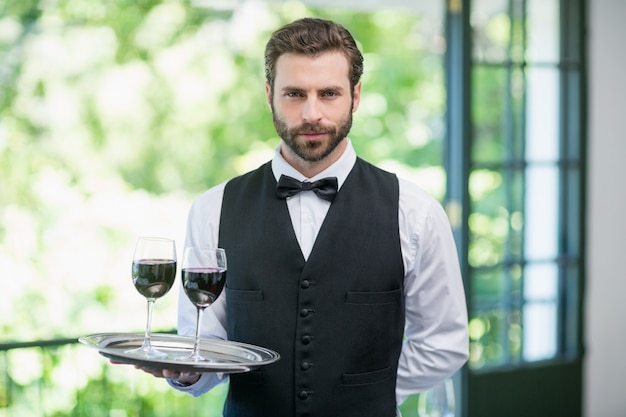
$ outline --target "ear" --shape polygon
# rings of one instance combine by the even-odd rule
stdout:
[[[353,90],[353,103],[352,112],[354,113],[358,109],[360,101],[361,93],[361,81],[359,81],[355,86]]]
[[[267,80],[265,83],[266,97],[267,102],[269,105],[271,109],[272,106],[272,93],[270,84]]]

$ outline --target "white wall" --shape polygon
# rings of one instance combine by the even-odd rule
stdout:
[[[588,226],[587,255],[586,332],[585,392],[584,397],[586,417],[626,417],[626,307],[626,45],[626,0],[588,0],[589,18],[589,40],[588,47],[589,69],[589,129]]]

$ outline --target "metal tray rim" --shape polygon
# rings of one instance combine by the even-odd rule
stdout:
[[[96,333],[79,337],[79,342],[84,345],[98,350],[101,355],[116,362],[132,364],[145,367],[202,372],[242,373],[276,362],[281,358],[278,353],[266,348],[239,342],[217,339],[201,339],[200,344],[202,352],[209,352],[230,357],[229,361],[215,360],[211,362],[199,362],[176,359],[170,357],[163,359],[148,359],[126,353],[129,348],[141,346],[144,335],[137,333]],[[151,338],[154,348],[171,352],[175,351],[181,354],[191,353],[194,341],[193,337],[160,333],[152,333]]]

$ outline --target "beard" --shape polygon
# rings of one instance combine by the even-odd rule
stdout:
[[[306,162],[318,162],[323,160],[331,154],[348,134],[352,125],[352,112],[349,110],[346,116],[342,119],[336,127],[329,127],[318,124],[304,123],[298,126],[290,128],[287,124],[277,113],[271,104],[274,125],[277,133],[294,154]],[[304,134],[313,134],[324,134],[328,135],[328,140],[312,141],[298,141],[298,136]]]

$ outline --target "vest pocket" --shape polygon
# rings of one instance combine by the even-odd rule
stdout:
[[[391,376],[392,372],[391,368],[387,367],[379,370],[360,373],[344,373],[342,376],[342,385],[347,385],[354,386],[371,384],[381,382],[387,379]]]
[[[263,301],[264,298],[262,290],[243,290],[228,288],[226,288],[226,298],[227,302],[258,302]]]
[[[382,304],[395,303],[399,301],[401,297],[401,289],[386,291],[372,291],[364,292],[348,291],[346,295],[346,302],[352,304]]]

